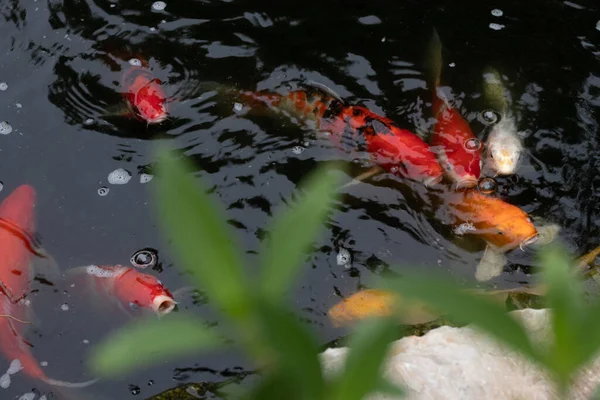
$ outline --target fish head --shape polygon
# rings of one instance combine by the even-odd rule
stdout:
[[[153,79],[137,91],[133,100],[133,104],[139,116],[146,121],[153,124],[162,122],[167,119],[168,115],[166,104],[166,96],[160,85],[160,81],[157,79]]]
[[[504,250],[510,250],[518,247],[522,248],[535,242],[540,237],[531,219],[520,209],[511,205],[511,207],[505,207],[500,210],[491,218],[492,226],[488,233],[485,236],[487,241]]]
[[[159,316],[165,315],[171,312],[177,304],[169,290],[165,287],[161,281],[152,275],[144,273],[130,267],[120,278],[115,281],[116,294],[121,302],[133,307],[151,310]]]
[[[515,146],[492,145],[489,149],[488,154],[488,162],[496,173],[502,175],[509,175],[514,173],[519,163],[521,153],[520,149]]]

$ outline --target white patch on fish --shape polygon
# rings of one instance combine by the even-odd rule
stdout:
[[[126,269],[125,267],[111,269],[103,268],[96,265],[90,265],[86,267],[86,273],[93,276],[100,278],[116,278],[124,273]]]
[[[518,166],[523,152],[523,146],[517,133],[517,129],[514,117],[504,114],[501,119],[494,127],[488,138],[487,143],[486,163],[489,168],[499,175],[509,175],[514,173]]]

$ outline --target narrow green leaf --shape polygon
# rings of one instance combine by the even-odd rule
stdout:
[[[384,378],[382,378],[374,390],[378,392],[385,394],[391,395],[397,398],[398,397],[402,398],[406,396],[406,390],[399,386]]]
[[[588,329],[583,327],[583,320],[582,316],[583,310],[583,296],[582,289],[570,266],[570,261],[565,250],[557,245],[553,245],[539,251],[539,257],[542,268],[542,276],[549,289],[546,296],[548,306],[552,311],[551,319],[554,336],[554,343],[551,349],[548,360],[549,366],[565,385],[570,376],[585,358],[585,354],[582,353],[583,342],[584,338],[580,338],[580,333]]]
[[[272,351],[271,373],[282,371],[283,375],[294,382],[294,388],[300,394],[299,398],[310,400],[318,400],[323,398],[324,392],[324,381],[318,356],[318,347],[312,334],[298,321],[296,317],[288,312],[277,303],[266,299],[259,302],[259,313],[263,338]]]
[[[345,362],[344,372],[338,384],[334,400],[360,400],[380,386],[383,362],[387,353],[388,346],[393,339],[396,329],[395,325],[390,318],[378,318],[374,319],[368,319],[361,322],[352,336],[348,346],[350,350]]]
[[[92,370],[97,374],[104,377],[116,376],[155,362],[161,362],[198,351],[216,348],[224,345],[224,341],[215,333],[191,315],[170,315],[161,320],[154,318],[144,318],[131,323],[112,334],[95,348],[89,361]]]
[[[524,329],[517,321],[507,314],[503,308],[491,300],[466,291],[456,284],[445,281],[436,276],[422,274],[418,276],[406,276],[394,279],[384,283],[385,286],[408,298],[413,298],[420,301],[443,314],[447,314],[462,323],[472,323],[493,337],[503,342],[524,355],[536,361],[543,362],[533,347]]]
[[[309,175],[300,186],[306,190],[295,205],[287,209],[280,208],[269,232],[269,236],[261,253],[261,268],[260,283],[262,293],[275,299],[287,293],[290,285],[301,266],[306,251],[316,238],[318,233],[321,228],[327,212],[331,205],[335,192],[335,185],[337,181],[333,174],[328,173],[328,168],[321,167]]]
[[[598,356],[600,352],[600,299],[591,305],[585,308],[582,317],[582,321],[585,321],[585,325],[579,329],[582,329],[579,343],[580,353],[579,365],[581,366],[585,363],[591,361],[591,359]]]
[[[157,191],[161,221],[167,236],[171,238],[173,247],[186,269],[189,269],[195,279],[196,285],[204,289],[212,301],[232,318],[237,319],[246,315],[249,310],[249,298],[240,255],[228,232],[223,210],[198,186],[190,173],[192,169],[188,163],[182,160],[177,160],[172,154],[162,151],[159,164],[161,175],[157,182]]]

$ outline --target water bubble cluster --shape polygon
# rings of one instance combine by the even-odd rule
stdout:
[[[496,181],[492,178],[488,177],[481,179],[478,184],[479,191],[485,194],[491,194],[497,191],[498,185]]]
[[[8,88],[8,86],[6,82],[0,82],[0,91],[6,91]]]
[[[503,11],[499,9],[493,9],[491,12],[492,15],[496,17],[501,17],[503,15]]]
[[[157,1],[152,4],[152,9],[155,11],[162,11],[166,8],[167,4],[165,2],[161,1]]]
[[[109,192],[110,189],[106,187],[102,187],[98,189],[98,195],[102,196],[106,196]]]
[[[5,135],[6,135],[10,134],[13,130],[12,126],[6,121],[2,121],[1,123],[0,121],[0,134]]]
[[[467,140],[466,140],[464,144],[465,149],[468,151],[475,151],[479,150],[482,146],[482,142],[479,139],[475,138],[471,138]]]
[[[294,146],[292,150],[293,153],[298,155],[303,153],[305,149],[304,147],[300,146]]]
[[[237,102],[235,102],[233,107],[234,111],[239,112],[241,112],[243,109],[243,105],[241,103]]]
[[[141,67],[142,65],[142,64],[141,60],[137,59],[138,58],[133,58],[128,61],[130,65],[135,66]]]
[[[336,258],[337,264],[337,265],[342,266],[348,265],[349,264],[351,260],[351,256],[350,252],[346,249],[344,248],[340,248]]]
[[[69,309],[69,305],[67,303],[63,303],[60,307],[62,311],[68,311]]]
[[[34,400],[36,395],[32,392],[30,392],[24,394],[19,397],[19,400]]]
[[[153,175],[144,173],[140,175],[140,183],[144,184],[149,182],[153,179]]]
[[[19,359],[15,359],[11,361],[11,362],[8,369],[7,370],[4,374],[0,376],[0,388],[1,388],[5,389],[9,387],[11,383],[11,380],[10,375],[13,375],[20,371],[23,368],[21,363]]]
[[[489,26],[492,29],[497,31],[502,29],[505,28],[505,25],[494,23],[490,23]]]
[[[144,269],[150,267],[150,268],[154,267],[157,263],[158,258],[156,252],[149,249],[142,249],[133,254],[133,255],[130,259],[130,263],[137,268]]]
[[[117,185],[127,184],[130,180],[132,176],[131,173],[126,170],[122,168],[118,168],[110,173],[108,176],[108,181],[110,184]]]

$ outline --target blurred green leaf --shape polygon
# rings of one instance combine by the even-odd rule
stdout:
[[[456,284],[445,281],[434,275],[427,275],[423,274],[418,276],[406,276],[384,282],[384,286],[408,298],[411,297],[421,301],[436,310],[462,323],[472,323],[492,336],[519,351],[525,356],[539,362],[543,361],[533,347],[524,329],[517,321],[507,314],[503,308],[492,300],[466,291]]]
[[[583,309],[582,298],[582,289],[570,266],[571,263],[565,250],[557,245],[553,245],[539,251],[539,256],[543,269],[542,276],[548,287],[546,298],[548,307],[552,309],[551,320],[554,337],[554,344],[551,349],[548,360],[548,365],[557,375],[563,385],[567,384],[570,376],[586,357],[582,352],[582,343],[585,339],[578,336],[584,331],[582,313]]]
[[[384,378],[381,378],[374,391],[384,394],[391,395],[395,397],[406,397],[406,390],[399,386]]]
[[[212,301],[235,320],[246,317],[251,307],[240,255],[236,246],[230,238],[223,210],[198,186],[190,173],[192,169],[188,162],[176,158],[166,151],[161,151],[159,165],[161,175],[157,182],[159,210],[164,230],[171,239],[173,248],[195,279],[197,287],[204,289]]]
[[[261,273],[259,281],[262,293],[271,297],[275,300],[288,292],[289,287],[301,266],[307,249],[316,239],[335,195],[335,185],[337,180],[333,174],[328,173],[328,168],[319,168],[307,177],[300,186],[306,190],[295,205],[286,209],[280,209],[275,218],[265,245],[261,252]]]
[[[217,348],[224,345],[224,340],[191,315],[176,315],[172,314],[159,321],[154,317],[140,319],[120,329],[112,334],[99,345],[95,347],[90,360],[90,366],[95,373],[105,377],[116,376],[157,361],[163,362],[170,359],[197,351]]]
[[[337,400],[361,400],[383,383],[381,377],[383,363],[390,343],[395,337],[396,328],[391,318],[371,318],[361,322],[353,334],[348,345],[349,353],[345,361],[344,373],[338,383],[337,389],[333,398]]]
[[[294,390],[298,392],[296,397],[308,400],[318,400],[323,398],[324,392],[324,382],[318,357],[318,347],[314,337],[297,319],[298,318],[276,303],[266,299],[259,302],[259,313],[263,338],[273,351],[272,355],[276,358],[269,363],[271,372],[282,371],[287,378],[295,382]]]

